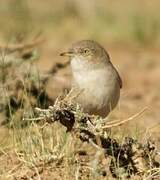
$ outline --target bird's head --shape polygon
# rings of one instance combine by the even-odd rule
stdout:
[[[94,66],[101,65],[105,64],[110,61],[109,58],[109,56],[103,47],[101,46],[96,42],[92,40],[81,40],[83,41],[79,41],[73,44],[70,49],[66,52],[61,53],[60,55],[62,56],[66,56],[70,57],[70,60],[76,61],[80,64],[87,64],[91,66],[93,65]]]

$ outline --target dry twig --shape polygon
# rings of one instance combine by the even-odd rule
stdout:
[[[141,110],[141,111],[126,119],[122,120],[114,120],[116,121],[106,123],[106,125],[101,128],[103,129],[108,129],[114,127],[120,126],[128,122],[133,120],[143,114],[148,108],[146,106],[145,108]]]
[[[74,136],[79,139],[83,142],[88,142],[97,149],[102,149],[104,153],[104,158],[111,158],[110,170],[113,176],[118,177],[120,176],[117,173],[115,167],[115,163],[118,168],[123,168],[128,175],[127,178],[132,174],[138,174],[142,177],[146,171],[150,169],[150,161],[153,161],[153,167],[157,167],[155,161],[154,156],[155,146],[149,142],[145,145],[139,143],[132,138],[126,137],[124,144],[119,144],[117,140],[109,137],[104,136],[105,129],[111,128],[122,125],[138,117],[144,113],[148,109],[145,108],[139,112],[132,116],[128,118],[121,121],[115,121],[112,123],[108,122],[105,126],[103,120],[99,118],[86,114],[82,112],[79,106],[77,106],[71,102],[67,103],[65,99],[61,99],[59,98],[54,105],[49,107],[49,109],[44,110],[36,107],[37,116],[43,119],[49,123],[54,123],[52,122],[58,121],[67,128],[67,132],[71,131]],[[35,120],[35,118],[31,118],[31,120]]]

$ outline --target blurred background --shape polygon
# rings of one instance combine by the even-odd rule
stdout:
[[[108,117],[109,120],[122,120],[132,116],[146,107],[149,107],[142,115],[127,123],[120,127],[113,128],[112,134],[122,140],[127,136],[137,139],[145,143],[150,136],[160,149],[160,43],[160,0],[64,0],[0,0],[0,89],[0,175],[1,179],[29,179],[40,178],[39,174],[43,173],[46,180],[47,173],[51,180],[54,176],[58,179],[71,179],[71,175],[75,176],[75,167],[78,180],[79,167],[75,154],[76,147],[84,147],[77,144],[77,138],[74,143],[70,138],[70,133],[66,133],[66,129],[55,123],[49,125],[27,121],[22,121],[25,114],[34,116],[34,111],[35,107],[46,108],[50,105],[53,105],[57,96],[70,89],[71,75],[71,70],[66,58],[60,57],[59,54],[67,50],[74,41],[86,39],[92,39],[100,43],[109,53],[111,60],[122,78],[123,84],[120,101],[117,107]],[[65,159],[56,161],[56,166],[51,166],[57,152]],[[44,169],[38,171],[39,163],[43,166],[48,166],[49,169],[43,172]],[[28,174],[31,170],[31,165],[34,165],[34,173],[28,176]],[[35,40],[40,37],[45,41],[36,43]],[[34,46],[27,48],[27,43],[34,43]],[[90,156],[94,158],[95,154]]]
[[[41,72],[48,70],[56,63],[63,63],[64,59],[59,57],[59,53],[67,49],[74,41],[85,39],[92,39],[97,41],[105,47],[108,51],[114,64],[117,68],[121,75],[124,83],[119,106],[113,113],[113,117],[123,118],[135,113],[143,108],[147,106],[149,109],[141,118],[133,122],[136,129],[138,126],[148,128],[153,127],[154,132],[159,133],[159,129],[157,125],[160,121],[159,117],[160,99],[160,59],[160,2],[157,0],[133,0],[103,0],[99,1],[95,0],[90,1],[82,0],[41,0],[37,1],[27,0],[1,0],[0,5],[0,22],[1,26],[0,33],[0,40],[2,44],[8,44],[30,38],[36,34],[40,34],[45,38],[45,42],[41,46],[39,53],[40,53],[40,57],[39,61],[35,63]],[[68,67],[57,72],[55,76],[60,77],[62,83],[58,83],[53,79],[50,80],[49,91],[51,96],[57,95],[64,86],[68,87],[70,75],[70,69]]]
[[[67,42],[69,43],[78,39],[92,38],[96,39],[104,44],[114,44],[118,45],[124,43],[132,46],[135,45],[149,46],[151,47],[159,45],[160,41],[159,29],[160,27],[160,14],[159,12],[160,4],[158,0],[144,0],[140,1],[136,0],[101,0],[101,2],[94,0],[90,1],[80,0],[61,0],[57,1],[53,0],[47,0],[45,1],[41,0],[37,1],[25,0],[1,0],[0,15],[1,31],[1,36],[9,39],[19,33],[27,35],[35,31],[42,31],[47,37],[47,34],[55,45]]]

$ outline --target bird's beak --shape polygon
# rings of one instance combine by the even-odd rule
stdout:
[[[70,57],[74,55],[74,52],[70,51],[66,52],[64,52],[60,53],[60,56],[66,56]]]

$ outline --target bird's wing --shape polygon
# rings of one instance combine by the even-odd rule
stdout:
[[[121,89],[123,85],[122,80],[118,72],[117,71],[117,76],[120,87]]]
[[[107,58],[107,60],[108,58],[111,65],[113,68],[113,70],[114,68],[117,75],[117,79],[121,89],[123,85],[122,80],[118,72],[114,66],[113,65],[111,61],[110,62],[110,57],[108,53],[105,51]]]
[[[114,66],[112,65],[115,70],[115,71],[117,75],[117,80],[119,84],[119,85],[121,89],[123,85],[122,80],[118,72]]]
[[[115,71],[117,76],[117,80],[119,84],[119,85],[121,89],[123,85],[122,80],[118,72],[111,62],[110,62],[112,66]]]

